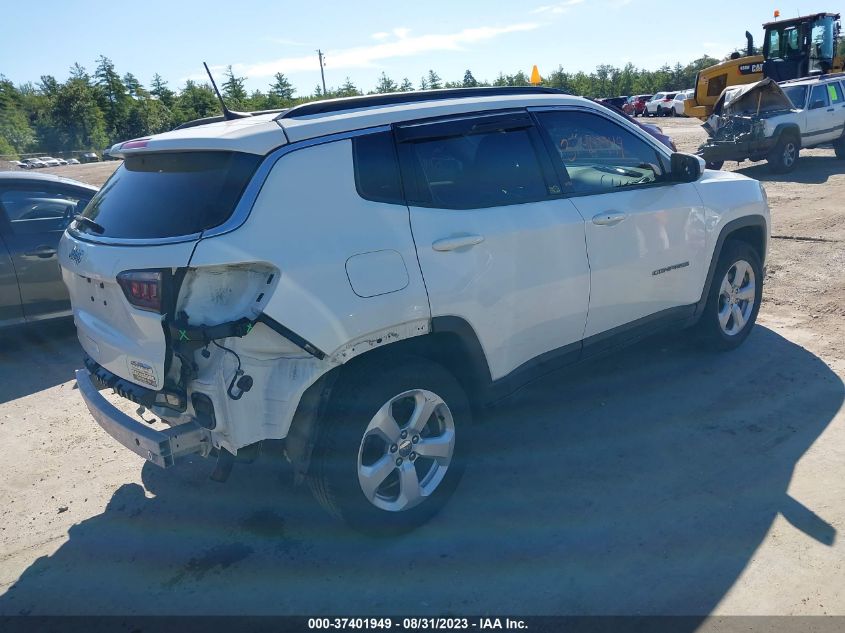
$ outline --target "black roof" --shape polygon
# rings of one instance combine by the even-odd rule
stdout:
[[[822,13],[810,14],[794,18],[788,18],[765,23],[763,25],[764,28],[777,25],[786,25],[805,22],[817,19],[823,17],[832,17],[837,20],[841,16],[837,13],[820,12]]]
[[[399,92],[314,101],[295,106],[279,115],[277,119],[285,119],[320,114],[339,112],[360,108],[449,99],[485,96],[497,96],[527,94],[567,94],[560,90],[546,87],[523,86],[525,87],[485,87]]]

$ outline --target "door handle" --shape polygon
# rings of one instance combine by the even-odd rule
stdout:
[[[834,108],[832,107],[827,109],[827,112],[833,112],[834,110]]]
[[[611,212],[596,214],[592,219],[594,224],[602,226],[613,226],[620,223],[627,217],[625,213]]]
[[[36,248],[23,254],[28,257],[49,258],[56,254],[56,249],[46,245],[42,245],[37,247]]]
[[[484,237],[479,235],[461,235],[439,239],[432,243],[432,247],[435,251],[442,252],[450,251],[466,247],[472,247],[484,241]]]

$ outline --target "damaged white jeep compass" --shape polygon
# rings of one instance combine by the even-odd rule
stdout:
[[[493,89],[401,93],[304,104],[279,113],[194,122],[170,132],[117,145],[112,152],[125,161],[66,232],[60,247],[60,259],[85,360],[76,376],[81,394],[99,425],[125,447],[164,468],[193,453],[216,458],[215,478],[224,480],[235,456],[252,455],[264,440],[284,440],[286,456],[325,507],[360,530],[393,533],[413,528],[431,517],[454,492],[469,453],[474,413],[534,377],[669,327],[693,326],[713,347],[734,348],[748,336],[760,306],[770,215],[760,184],[737,174],[704,170],[699,157],[671,152],[641,129],[602,105],[546,89]],[[151,425],[123,413],[99,392],[106,388],[152,411],[164,424]]]

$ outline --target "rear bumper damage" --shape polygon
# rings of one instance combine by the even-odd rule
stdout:
[[[208,456],[212,446],[210,432],[194,422],[183,423],[163,431],[153,429],[131,418],[106,400],[100,393],[87,369],[80,369],[75,372],[77,384],[81,395],[87,407],[98,424],[110,435],[122,445],[147,460],[163,468],[170,467],[180,459],[193,454]]]

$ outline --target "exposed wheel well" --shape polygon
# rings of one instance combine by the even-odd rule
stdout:
[[[754,249],[761,261],[765,261],[766,251],[766,244],[765,233],[763,227],[755,225],[751,225],[736,229],[726,236],[725,242],[732,241],[741,241],[746,243]]]
[[[433,320],[432,332],[387,345],[353,358],[338,369],[342,372],[353,371],[362,363],[378,359],[389,359],[390,357],[412,355],[429,359],[443,366],[450,371],[461,384],[474,404],[482,397],[491,380],[488,366],[479,342],[472,328],[464,321],[455,317],[444,317],[451,321],[446,329],[441,322],[438,330],[438,319]]]
[[[294,468],[296,481],[300,482],[309,470],[315,435],[322,413],[337,382],[350,372],[358,371],[371,362],[389,362],[391,358],[411,355],[426,358],[443,366],[453,374],[467,394],[474,411],[478,411],[484,404],[484,396],[491,382],[490,372],[483,351],[475,333],[465,320],[455,317],[440,317],[432,320],[432,332],[393,343],[362,354],[329,371],[308,388],[299,403],[286,440],[286,453]]]
[[[779,142],[783,139],[787,138],[791,138],[797,142],[800,148],[801,142],[801,137],[800,128],[791,124],[790,126],[783,127],[776,131],[777,137],[777,141]]]

